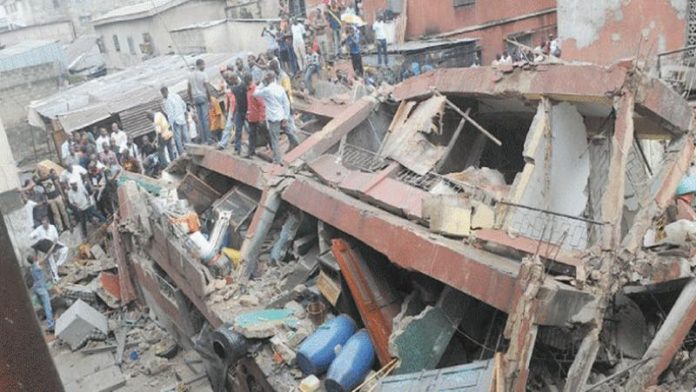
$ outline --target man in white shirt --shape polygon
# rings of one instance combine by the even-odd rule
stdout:
[[[75,182],[82,187],[84,187],[84,182],[82,176],[87,174],[87,170],[81,166],[69,162],[66,167],[66,170],[62,172],[59,178],[62,183],[68,183]]]
[[[376,21],[373,25],[373,29],[377,46],[378,62],[381,67],[382,64],[382,56],[384,59],[384,65],[388,67],[387,47],[387,43],[383,15],[379,14]]]
[[[106,219],[96,208],[93,203],[92,198],[84,187],[79,187],[77,181],[70,181],[70,188],[68,191],[68,199],[70,204],[75,212],[76,218],[80,223],[82,231],[83,237],[87,239],[87,229],[86,224],[88,219],[96,219],[102,223],[106,221]]]
[[[127,134],[122,130],[116,122],[111,125],[112,129],[111,139],[119,149],[118,154],[123,153],[125,151],[128,138]]]
[[[296,19],[294,19],[291,29],[293,41],[293,47],[297,57],[300,69],[305,70],[305,61],[306,51],[304,37],[306,30],[303,23]]]
[[[549,34],[550,46],[550,53],[552,56],[560,58],[561,56],[561,51],[559,39],[555,38],[553,34]]]
[[[107,128],[100,128],[99,130],[100,136],[96,139],[95,144],[96,142],[96,150],[97,154],[98,154],[102,153],[104,144],[110,145],[111,140],[106,129]]]
[[[286,91],[276,82],[275,73],[269,71],[264,78],[263,85],[257,86],[253,94],[254,97],[263,99],[265,106],[265,116],[270,137],[270,142],[273,155],[273,159],[276,164],[282,164],[282,158],[279,147],[279,140],[281,128],[287,128],[286,132],[293,132],[289,129],[290,109],[290,105]]]
[[[36,252],[40,251],[48,255],[49,264],[54,281],[59,279],[57,267],[63,264],[67,258],[68,252],[67,247],[59,241],[59,236],[55,226],[50,224],[48,217],[43,217],[41,225],[36,228],[30,235],[30,239],[32,240],[32,247]],[[58,260],[55,260],[53,254],[58,253]]]

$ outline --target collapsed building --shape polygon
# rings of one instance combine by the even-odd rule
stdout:
[[[693,366],[693,325],[696,315],[689,225],[675,218],[675,190],[693,161],[693,112],[686,101],[660,81],[651,79],[631,62],[611,66],[543,64],[531,68],[491,67],[435,70],[342,106],[312,114],[311,106],[301,115],[302,143],[285,155],[283,167],[262,159],[247,159],[208,146],[188,145],[188,157],[172,164],[162,181],[124,173],[119,190],[120,211],[111,228],[123,302],[144,301],[183,345],[201,344],[202,330],[211,331],[209,373],[214,385],[227,382],[239,390],[290,390],[302,380],[298,348],[322,321],[344,313],[368,331],[376,356],[373,390],[423,390],[437,386],[467,390],[579,390],[625,386],[627,391],[688,377]]]

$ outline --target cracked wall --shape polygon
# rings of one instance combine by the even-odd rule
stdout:
[[[610,64],[624,58],[633,57],[640,53],[642,57],[651,57],[658,53],[683,47],[685,43],[687,0],[611,0],[595,1],[573,0],[558,0],[558,33],[562,41],[563,59],[588,61],[600,64]]]

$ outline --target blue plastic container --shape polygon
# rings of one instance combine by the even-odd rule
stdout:
[[[328,392],[342,392],[351,391],[363,381],[374,364],[375,356],[374,347],[366,329],[361,329],[348,340],[338,355],[329,368],[325,382],[325,387]]]
[[[320,375],[326,371],[336,356],[335,348],[340,345],[344,345],[354,333],[356,328],[356,324],[349,316],[343,315],[339,316],[322,324],[319,328],[302,343],[297,353],[297,363],[301,370],[306,374]]]

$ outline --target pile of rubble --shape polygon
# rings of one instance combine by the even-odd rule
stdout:
[[[100,269],[94,296],[106,314],[111,295],[103,287],[117,277],[122,309],[146,303],[151,315],[182,346],[194,347],[201,357],[213,390],[270,391],[294,390],[373,391],[448,389],[469,390],[638,390],[661,383],[668,388],[696,383],[693,361],[696,312],[692,253],[693,190],[677,190],[694,158],[693,111],[677,94],[628,62],[607,68],[587,65],[538,64],[533,67],[448,69],[427,73],[349,103],[325,116],[305,107],[298,123],[307,124],[301,144],[287,153],[282,167],[261,159],[246,159],[205,146],[187,146],[189,155],[165,172],[166,182],[124,175],[119,188],[119,213],[109,231],[109,253],[118,269],[113,276]]]

